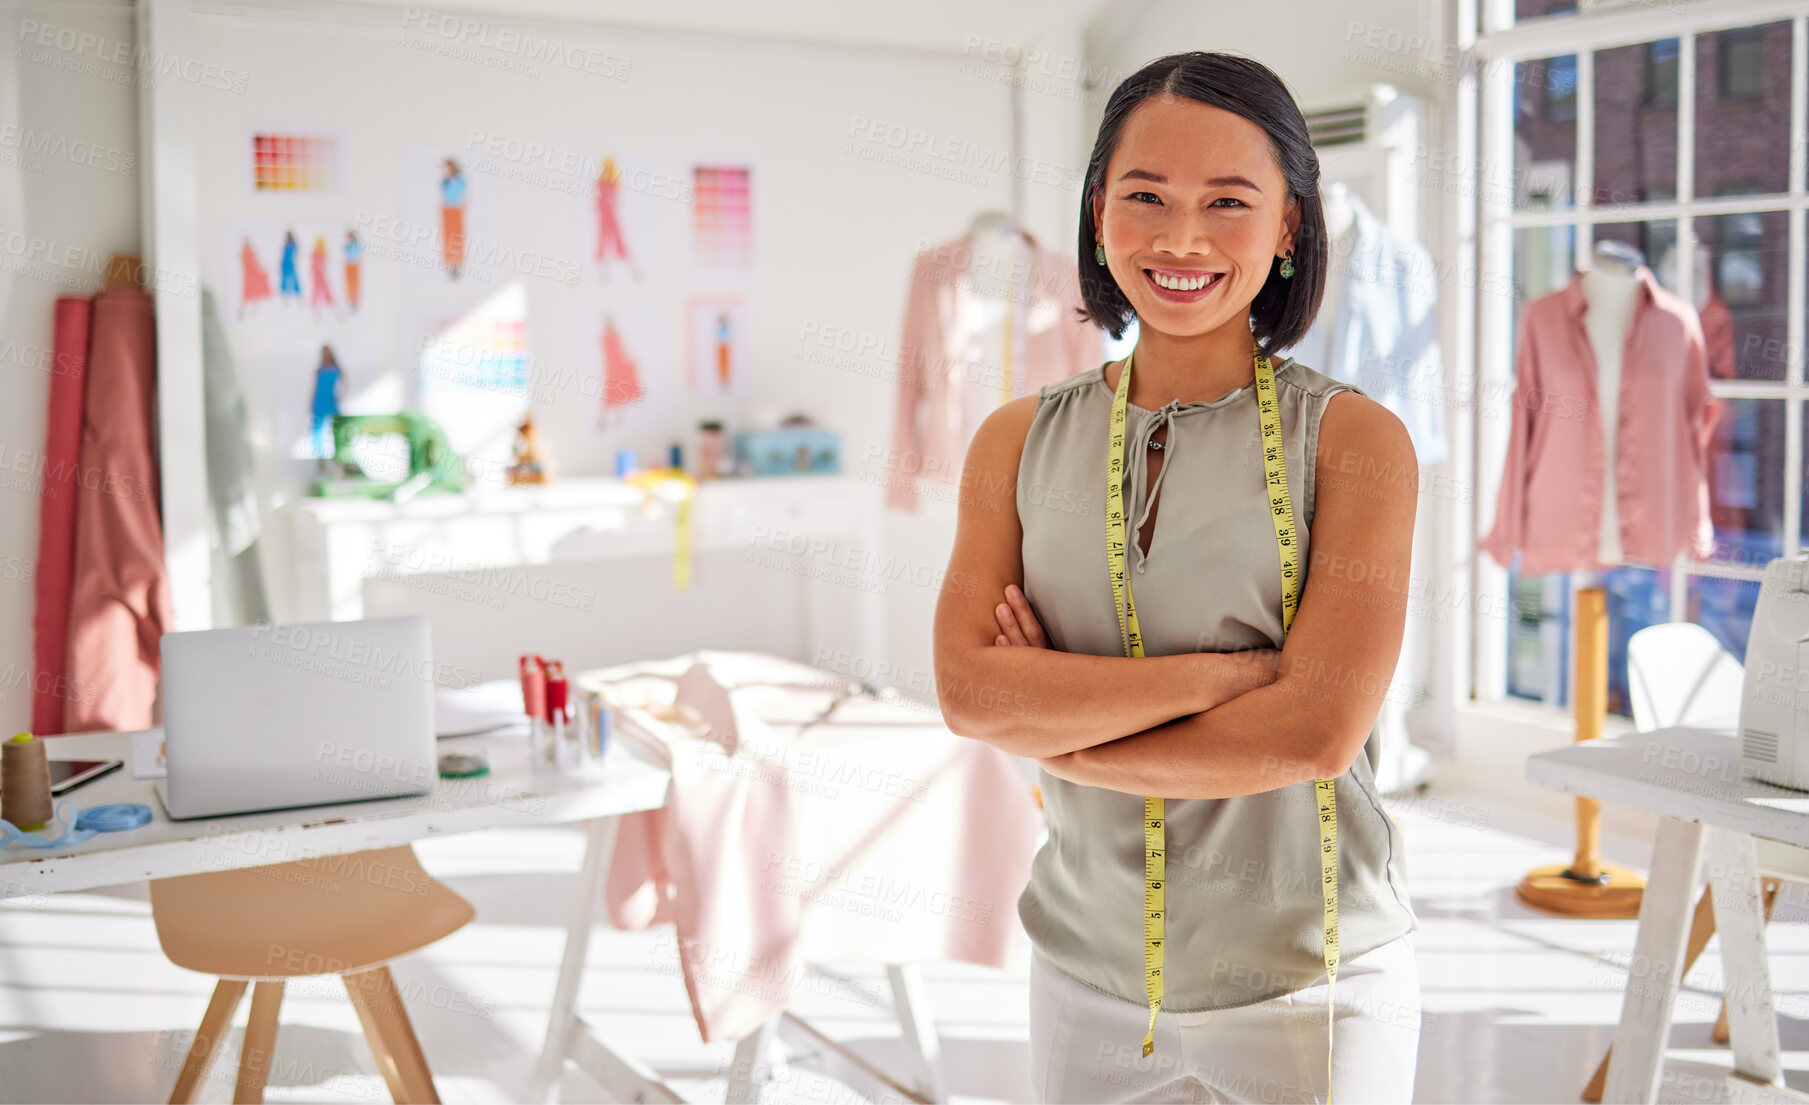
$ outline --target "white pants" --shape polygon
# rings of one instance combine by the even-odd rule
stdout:
[[[1034,951],[1030,977],[1030,1083],[1037,1102],[1326,1102],[1326,982],[1251,1006],[1197,1013],[1158,1012],[1152,1056],[1141,1056],[1141,1042],[1149,1024],[1148,1008],[1098,991],[1055,967],[1040,951]],[[1334,1088],[1338,1103],[1411,1102],[1421,1023],[1419,984],[1411,933],[1340,965],[1335,998]]]

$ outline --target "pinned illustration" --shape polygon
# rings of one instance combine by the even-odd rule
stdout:
[[[628,265],[631,276],[638,282],[642,279],[641,270],[629,254],[622,226],[618,204],[621,173],[614,158],[604,158],[596,186],[597,240],[595,255],[601,279],[607,283],[609,276],[608,256],[612,253]]]
[[[239,254],[241,266],[241,296],[238,315],[243,320],[248,308],[272,297],[273,292],[266,269],[260,262],[250,237],[245,236]]]
[[[726,391],[730,382],[732,325],[729,316],[725,311],[717,314],[716,329],[715,357],[719,387]]]
[[[279,267],[280,285],[279,291],[282,297],[293,297],[298,300],[302,297],[302,290],[297,266],[299,247],[293,230],[285,231]]]
[[[466,180],[456,159],[447,156],[443,163],[445,174],[440,183],[441,198],[442,262],[451,278],[457,279],[464,265]]]
[[[323,462],[334,456],[334,443],[332,431],[333,418],[340,413],[344,390],[344,374],[330,345],[321,346],[321,360],[315,371],[315,380],[311,408],[310,438],[313,443],[313,455]]]
[[[354,313],[358,311],[361,301],[361,278],[363,245],[355,230],[347,229],[343,248],[345,288],[348,310]]]
[[[642,401],[644,394],[637,363],[628,351],[611,315],[606,314],[601,342],[603,370],[602,393],[602,416],[606,418],[612,410],[638,404]]]
[[[309,301],[317,321],[319,317],[319,308],[323,304],[333,311],[335,318],[340,314],[333,297],[328,274],[328,251],[325,235],[317,235],[310,257],[310,271],[311,287]]]
[[[750,385],[748,338],[749,330],[745,303],[739,296],[707,296],[687,301],[685,320],[686,350],[686,386],[695,395],[746,395]]]

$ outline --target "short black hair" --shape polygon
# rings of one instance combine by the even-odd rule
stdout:
[[[1084,305],[1081,315],[1120,339],[1136,313],[1107,268],[1094,262],[1098,233],[1091,206],[1130,114],[1148,99],[1167,93],[1228,110],[1263,128],[1291,197],[1300,205],[1300,222],[1293,247],[1294,276],[1284,279],[1278,275],[1279,257],[1272,264],[1268,278],[1251,303],[1250,316],[1254,337],[1269,352],[1299,343],[1313,321],[1324,295],[1328,257],[1323,207],[1319,191],[1320,168],[1302,112],[1279,76],[1258,61],[1233,54],[1194,51],[1169,55],[1150,62],[1119,84],[1106,104],[1084,182],[1078,230],[1079,284]]]

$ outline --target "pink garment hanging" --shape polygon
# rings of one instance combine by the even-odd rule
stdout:
[[[1588,307],[1577,271],[1566,286],[1527,305],[1518,336],[1511,428],[1493,530],[1478,546],[1506,568],[1518,549],[1522,576],[1615,567],[1598,561],[1607,459],[1595,384],[1598,364],[1583,321]],[[1710,394],[1707,347],[1698,314],[1690,304],[1660,286],[1643,265],[1634,316],[1625,339],[1616,451],[1617,513],[1625,562],[1667,568],[1680,552],[1707,559],[1714,551],[1708,480],[1711,440],[1723,404]]]
[[[171,625],[170,600],[163,556],[158,479],[152,432],[156,375],[152,298],[139,287],[118,287],[95,295],[81,455],[68,652],[69,691],[64,720],[69,731],[148,728],[152,723],[158,683],[160,637]]]
[[[971,233],[918,254],[908,292],[901,346],[897,360],[898,387],[891,455],[887,457],[887,506],[912,513],[919,508],[915,482],[919,476],[948,485],[958,483],[968,444],[978,425],[970,425],[966,401],[968,389],[984,386],[986,367],[972,364],[962,320],[974,300],[999,297],[1000,286],[1014,275],[997,263],[976,277],[967,270],[976,261]],[[1014,358],[1026,393],[1099,366],[1103,360],[1102,330],[1078,318],[1074,310],[1082,305],[1075,261],[1046,249],[1026,232],[1031,256],[1028,273],[1010,291],[1021,298],[1026,332]]]
[[[53,358],[43,458],[38,551],[35,567],[34,654],[32,730],[41,735],[65,733],[65,704],[70,692],[66,670],[79,486],[75,478],[81,450],[84,388],[92,311],[91,301],[81,297],[60,297],[55,301]]]

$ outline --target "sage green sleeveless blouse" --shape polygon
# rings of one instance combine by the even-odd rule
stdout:
[[[1147,656],[1282,646],[1280,562],[1264,479],[1256,388],[1251,383],[1211,401],[1127,408],[1126,565]],[[1318,824],[1313,781],[1227,799],[1167,799],[1165,1010],[1195,1012],[1252,1004],[1313,985],[1324,977]],[[1102,366],[1040,389],[1017,477],[1016,502],[1022,529],[1023,589],[1054,649],[1097,655],[1124,655],[1105,549],[1106,452],[1113,395]],[[1143,797],[1076,784],[1039,772],[1049,834],[1017,906],[1032,943],[1065,972],[1098,990],[1145,1005],[1142,915],[1144,883]],[[1379,803],[1367,754],[1334,782],[1338,810],[1341,955],[1347,961],[1419,927],[1407,897],[1401,833]],[[1318,428],[1327,399],[1339,389],[1361,391],[1286,358],[1274,358],[1285,461],[1304,569],[1309,563]],[[1148,488],[1147,442],[1165,423],[1169,428],[1155,488]],[[1154,500],[1159,507],[1147,557],[1135,541]]]

